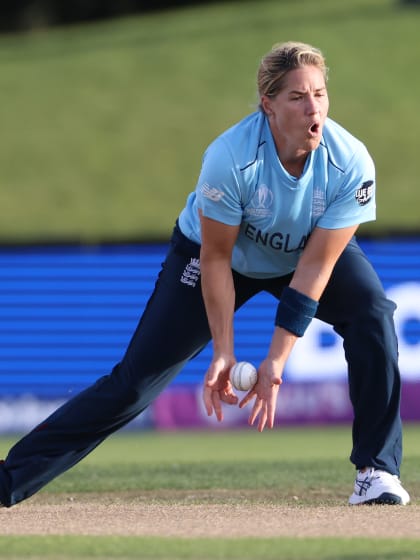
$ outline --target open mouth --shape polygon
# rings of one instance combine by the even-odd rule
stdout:
[[[320,125],[317,123],[315,123],[310,126],[309,130],[312,135],[316,135],[318,134],[320,129]]]

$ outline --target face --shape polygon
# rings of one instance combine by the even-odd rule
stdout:
[[[321,141],[323,125],[327,116],[329,104],[325,80],[322,71],[315,66],[305,66],[305,67],[289,71],[286,76],[285,87],[273,98],[262,96],[261,100],[262,106],[269,119],[270,126],[280,158],[291,159],[301,157],[316,149]]]

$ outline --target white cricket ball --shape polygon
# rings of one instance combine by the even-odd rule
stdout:
[[[237,363],[233,365],[230,371],[230,380],[234,388],[241,391],[248,391],[256,384],[257,380],[257,369],[250,363],[242,361]]]

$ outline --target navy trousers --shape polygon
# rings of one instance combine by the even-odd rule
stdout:
[[[124,356],[111,372],[67,402],[14,446],[0,467],[0,502],[5,506],[11,506],[31,496],[50,481],[79,462],[108,436],[125,425],[138,415],[152,402],[189,360],[199,353],[211,338],[201,293],[199,271],[199,246],[188,240],[175,228],[168,253],[159,275],[153,292]],[[350,398],[354,409],[353,447],[350,459],[356,467],[373,466],[398,475],[401,461],[402,441],[400,413],[400,378],[397,361],[398,355],[393,319],[395,304],[388,300],[374,270],[353,238],[340,258],[318,306],[317,317],[333,326],[336,332],[342,337],[348,368]],[[282,289],[290,282],[291,276],[262,280],[250,279],[234,272],[237,309],[263,289],[280,299]]]

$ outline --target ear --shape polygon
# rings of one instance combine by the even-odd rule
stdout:
[[[262,95],[260,100],[260,104],[264,112],[267,116],[271,116],[273,114],[271,106],[271,101],[269,97],[265,95]]]

